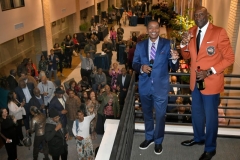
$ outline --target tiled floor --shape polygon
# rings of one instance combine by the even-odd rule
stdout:
[[[124,40],[126,40],[130,38],[131,34],[131,32],[138,32],[143,33],[141,32],[146,32],[146,27],[143,25],[137,25],[136,27],[128,26],[123,26],[124,30]],[[32,158],[32,154],[33,148],[31,147],[29,151],[28,148],[24,147],[18,147],[18,156],[19,160],[31,160]],[[75,145],[75,140],[73,139],[68,141],[68,159],[71,160],[77,160],[77,153]],[[76,82],[79,82],[81,80],[80,69],[80,63],[69,75],[62,83],[72,78],[74,78]],[[0,150],[0,160],[6,160],[7,158],[5,147],[2,147]],[[102,136],[98,135],[97,139],[93,141],[94,148],[98,147],[101,142]],[[97,53],[101,52],[102,42],[99,42],[101,43],[97,45]],[[113,52],[112,63],[116,62],[116,52]],[[166,34],[166,29],[164,28],[160,28],[160,35],[162,34]],[[39,159],[41,159],[44,157],[43,154],[39,153]],[[120,68],[124,67],[124,65],[119,65],[119,69]],[[115,26],[115,29],[119,28],[117,27],[119,26]],[[31,136],[34,137],[34,135]],[[108,38],[110,37],[105,37]],[[32,140],[34,139],[33,137]]]

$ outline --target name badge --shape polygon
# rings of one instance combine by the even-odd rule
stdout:
[[[215,54],[215,47],[211,46],[207,47],[206,51],[207,49],[207,53],[210,57],[211,56]]]

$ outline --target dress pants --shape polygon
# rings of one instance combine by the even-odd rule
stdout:
[[[17,131],[17,143],[16,141],[17,144],[21,142],[19,141],[22,141],[24,137],[23,138],[22,127],[22,119],[18,119],[20,120],[17,120],[16,133]]]
[[[153,94],[154,89],[152,85],[150,93],[146,94],[147,93],[140,93],[139,92],[141,101],[144,118],[145,130],[145,139],[148,140],[154,140],[155,144],[162,144],[164,138],[165,122],[165,117],[166,109],[168,101],[168,95],[164,96],[160,96]],[[155,111],[155,114],[156,121],[155,130],[154,128],[153,109],[154,107]]]
[[[26,112],[26,118],[24,120],[24,125],[26,130],[29,130],[30,128],[30,123],[29,125],[30,121],[29,123],[30,117],[30,108],[28,103],[27,102],[24,106],[24,108]]]
[[[57,70],[50,70],[49,73],[49,81],[50,79],[51,81],[52,75],[54,75],[54,80],[57,80],[58,79],[57,74]]]
[[[195,88],[192,92],[192,122],[194,133],[194,141],[198,142],[206,140],[205,141],[205,147],[204,151],[209,152],[216,150],[216,143],[218,128],[218,110],[219,100],[220,94],[204,95],[198,90],[196,86],[195,87]],[[206,134],[205,131],[205,124],[206,126]]]
[[[39,147],[41,143],[43,147],[43,153],[46,159],[47,157],[48,159],[48,149],[47,144],[46,144],[44,135],[40,136],[35,136],[34,140],[33,151],[33,156],[34,160],[37,160],[38,159]]]
[[[12,143],[5,143],[5,147],[8,155],[8,160],[16,160],[17,158],[17,151],[16,140],[12,139]]]
[[[63,154],[56,156],[52,156],[52,160],[60,160],[60,156],[61,158],[61,160],[67,160],[68,154],[68,152],[66,150]]]

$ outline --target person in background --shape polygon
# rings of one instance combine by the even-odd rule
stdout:
[[[46,76],[47,74],[48,76],[48,61],[46,60],[44,55],[41,55],[41,56],[38,66],[39,74],[41,73],[39,72],[44,72]],[[40,74],[39,77],[41,80]]]
[[[16,127],[16,131],[17,135],[16,144],[19,146],[23,146],[21,142],[23,140],[22,125],[22,121],[24,116],[26,116],[26,112],[24,108],[25,102],[21,103],[16,99],[17,97],[15,93],[15,92],[10,91],[12,92],[9,92],[7,100],[8,100],[8,104],[9,114],[10,115],[14,117],[15,117],[17,126]]]
[[[61,74],[61,76],[65,76],[63,74],[63,62],[65,58],[65,57],[62,47],[58,44],[60,43],[55,43],[53,49],[54,47],[54,53],[58,58],[59,61],[58,62],[59,68],[58,69]]]
[[[79,53],[80,51],[80,45],[77,38],[77,34],[75,34],[77,33],[73,34],[73,39],[72,39],[74,44],[74,48],[75,52]]]
[[[94,82],[96,83],[92,84],[92,88],[94,92],[99,92],[101,88],[102,88],[106,85],[107,81],[105,73],[102,71],[102,68],[98,68],[98,72],[96,74],[92,74],[91,77],[94,78]]]
[[[87,54],[89,53],[91,57],[91,58],[94,62],[95,55],[96,53],[96,49],[95,45],[94,45],[92,40],[88,40],[88,42],[85,46],[84,49],[84,53]]]
[[[117,32],[116,32],[114,27],[112,26],[110,29],[110,38],[112,42],[113,46],[113,50],[117,51],[116,50],[116,42]]]
[[[64,40],[65,50],[66,62],[67,64],[66,63],[67,68],[72,68],[72,57],[74,44],[70,35],[66,35],[65,42]]]
[[[121,71],[118,67],[118,64],[117,63],[113,63],[113,69],[112,67],[109,71],[109,75],[112,77],[111,84],[111,88],[113,92],[115,92],[117,88],[117,78],[120,73],[121,75]]]
[[[99,134],[103,134],[104,132],[104,124],[106,119],[115,119],[120,118],[120,108],[117,95],[115,93],[111,92],[110,87],[107,85],[105,85],[104,88],[103,87],[100,91],[99,97],[98,95],[97,99],[100,103],[100,106],[98,110],[98,116],[96,128],[96,133]]]
[[[92,34],[97,35],[98,33],[98,25],[97,27],[96,23],[92,23],[94,24],[91,26],[91,32]]]
[[[16,119],[11,116],[8,115],[8,113],[7,109],[3,108],[1,109],[0,110],[0,136],[3,140],[8,156],[8,160],[18,160],[17,155],[17,138],[16,140],[17,135],[15,134],[17,134],[15,129],[16,125]]]
[[[90,115],[85,117],[83,111],[79,110],[77,112],[77,119],[74,121],[72,129],[73,134],[76,139],[76,143],[79,160],[85,159],[92,160],[94,159],[94,153],[93,146],[90,134],[89,135],[90,127],[90,123],[93,119],[95,116],[95,112],[94,114],[93,109],[90,110]]]
[[[26,70],[22,70],[22,73],[21,71],[20,76],[18,80],[18,85],[20,81],[23,80],[26,82],[24,83],[33,83],[35,88],[36,86],[37,88],[37,80],[36,82],[35,78],[31,77],[33,76],[28,75]]]
[[[29,102],[29,106],[35,106],[39,109],[38,110],[42,111],[40,112],[44,114],[47,116],[47,110],[46,112],[47,107],[44,102],[44,97],[43,93],[41,96],[39,88],[37,88],[37,87],[33,89],[33,91],[34,97],[33,95]]]
[[[117,77],[117,83],[116,81],[117,88],[118,92],[119,90],[119,96],[118,94],[119,99],[120,111],[122,112],[125,100],[127,94],[131,79],[130,75],[128,75],[126,69],[124,68],[121,69],[121,75],[120,73]]]
[[[136,43],[135,44],[137,43],[137,37],[136,32],[132,32],[132,41]]]
[[[67,160],[68,154],[68,146],[66,142],[68,139],[68,134],[66,128],[62,126],[60,119],[59,112],[55,109],[53,108],[49,110],[49,118],[47,118],[45,128],[45,140],[46,140],[48,144],[49,154],[52,156],[52,160],[60,160],[60,156],[61,158],[61,160]]]
[[[109,42],[107,38],[105,38],[104,41],[104,43],[102,43],[102,51],[108,55],[109,65],[110,66],[112,62],[112,58],[113,52],[112,54],[113,47],[112,43]]]
[[[91,122],[91,127],[90,125],[91,129],[90,132],[92,140],[96,139],[97,137],[96,131],[97,117],[97,112],[100,106],[100,104],[97,100],[96,93],[94,91],[90,91],[89,94],[88,99],[89,97],[89,99],[86,105],[87,114],[89,117],[92,107],[93,109],[94,114],[95,112],[95,116],[94,118]]]
[[[40,93],[44,98],[44,103],[47,109],[49,108],[49,104],[54,95],[55,87],[55,86],[53,82],[48,80],[46,76],[42,76],[41,78],[41,82],[39,83],[37,87],[40,91]]]
[[[94,17],[95,16],[92,16],[90,21],[90,25],[93,26],[95,22]]]
[[[35,106],[31,106],[30,108],[30,112],[33,116],[33,118],[31,120],[30,131],[28,132],[33,133],[35,132],[34,142],[33,151],[33,160],[38,160],[39,146],[42,145],[43,149],[43,153],[45,157],[43,160],[50,160],[48,156],[48,150],[47,145],[45,141],[45,137],[44,135],[45,133],[46,117],[44,114],[42,114],[40,110]]]
[[[11,91],[15,91],[13,90],[18,86],[18,82],[16,80],[16,70],[15,69],[11,69],[10,71],[10,75],[7,77],[7,81],[9,86],[9,90]]]
[[[76,118],[76,114],[79,109],[80,109],[81,103],[81,102],[78,96],[76,96],[73,90],[69,90],[68,93],[69,96],[66,101],[67,118],[67,125],[70,141],[72,137],[74,137],[72,130],[73,126],[73,123]]]
[[[4,78],[0,78],[0,96],[1,94],[0,103],[0,108],[7,108],[8,106],[7,98],[8,96],[9,91],[8,87],[8,83],[6,79]]]
[[[90,53],[86,53],[86,57],[83,57],[81,53],[80,52],[81,67],[80,73],[82,78],[85,77],[87,77],[88,83],[91,84],[91,74],[94,68],[93,58],[92,60]]]
[[[125,9],[122,15],[122,19],[124,26],[126,26],[126,22],[128,17],[128,15],[126,11]]]
[[[116,15],[117,25],[121,24],[120,23],[121,15],[119,10],[118,9]]]
[[[38,71],[36,65],[33,63],[31,58],[26,59],[28,60],[27,65],[26,63],[26,67],[28,74],[32,76],[33,77],[35,77],[35,79],[38,79]]]
[[[33,95],[33,91],[34,87],[33,83],[29,83],[29,81],[26,85],[25,81],[21,80],[20,82],[19,80],[19,85],[15,90],[16,96],[17,94],[16,98],[20,103],[24,103],[24,108],[26,112],[26,118],[24,118],[24,123],[27,134],[31,135],[28,131],[30,127],[29,128],[30,113],[30,109],[29,102]]]
[[[61,123],[63,128],[66,128],[67,122],[67,118],[66,113],[67,115],[66,104],[66,98],[62,95],[66,92],[64,90],[59,87],[57,89],[56,87],[55,93],[54,91],[55,95],[50,102],[49,106],[49,110],[52,109],[54,109],[58,111],[59,112],[60,120]]]
[[[73,80],[69,82],[69,87],[66,91],[66,92],[69,96],[69,91],[73,91],[76,96],[78,96],[80,91],[81,91],[81,87],[77,85],[76,81],[74,80]]]
[[[50,55],[48,57],[48,68],[49,76],[49,80],[51,80],[52,76],[53,74],[54,76],[54,80],[57,80],[58,79],[57,74],[57,65],[59,61],[59,59],[57,55],[54,55],[54,49],[51,49],[50,51]]]

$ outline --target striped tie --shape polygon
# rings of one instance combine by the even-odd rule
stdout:
[[[152,43],[151,51],[150,55],[150,59],[154,60],[155,58],[156,52],[155,43]]]

